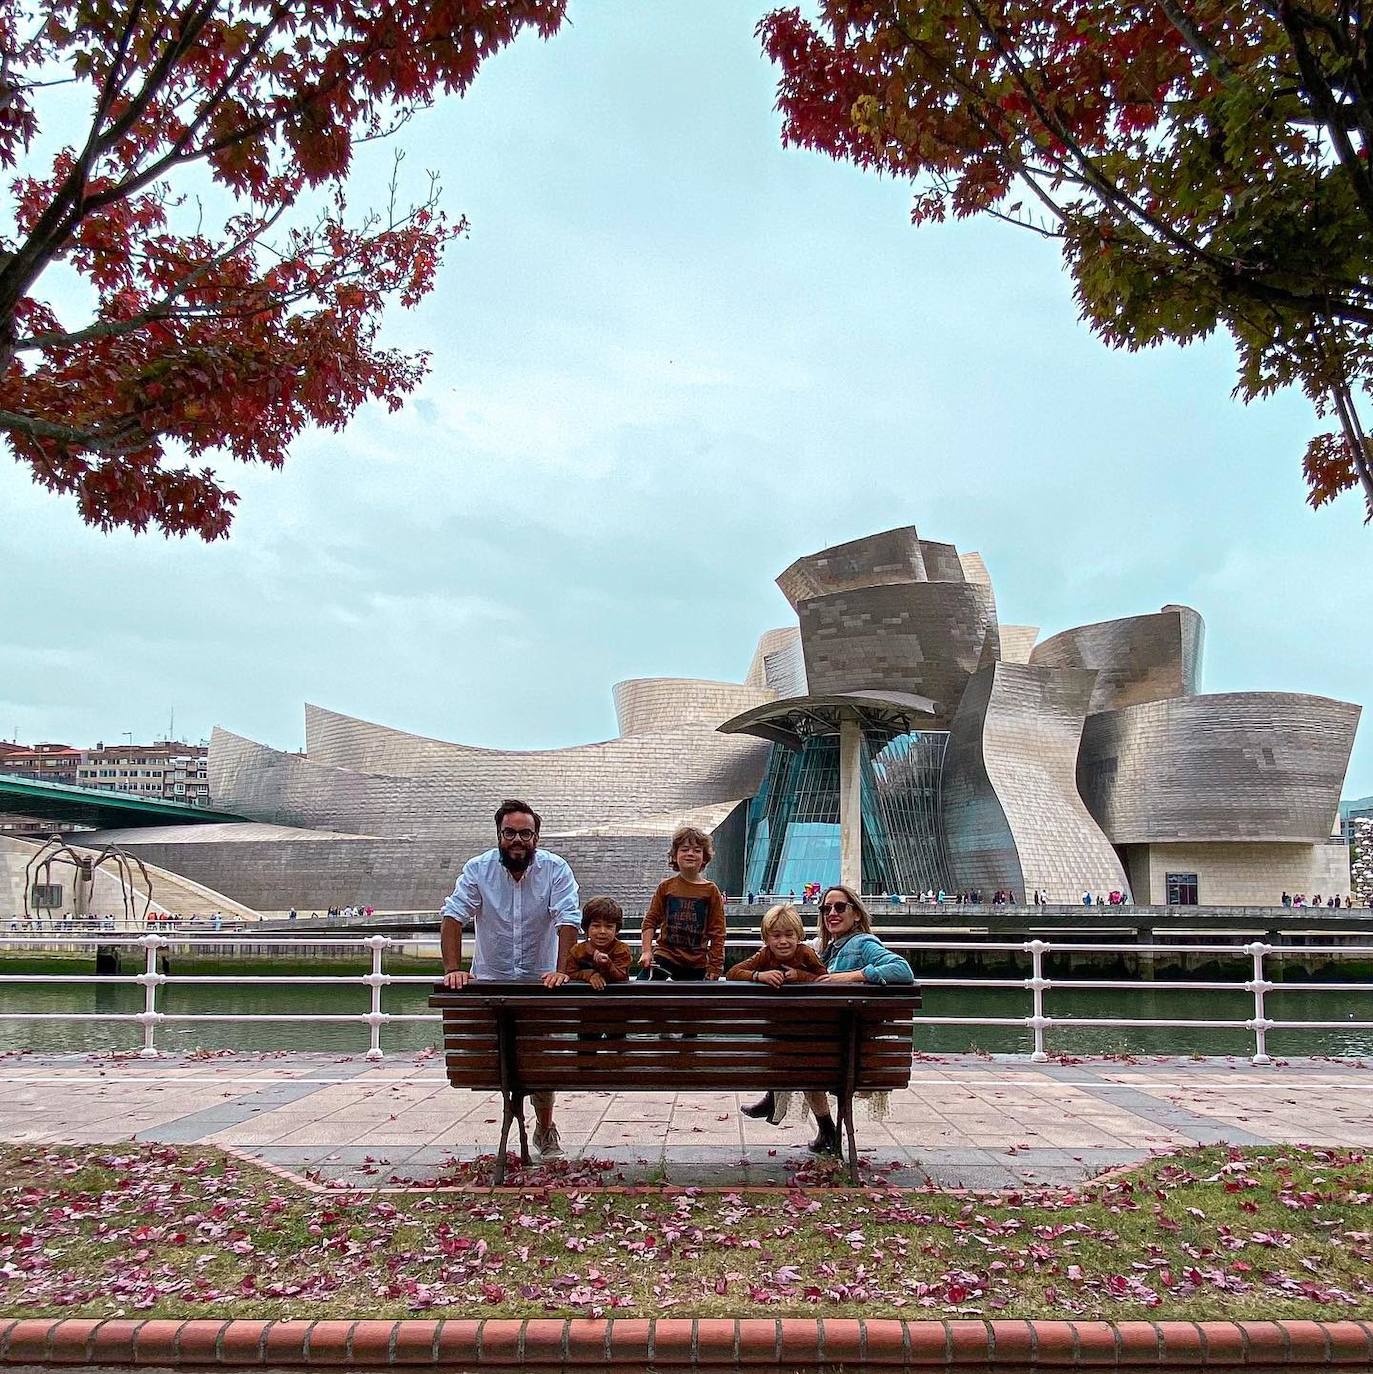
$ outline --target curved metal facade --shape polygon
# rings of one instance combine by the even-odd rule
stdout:
[[[798,611],[801,602],[815,597],[853,589],[928,580],[921,543],[914,527],[902,527],[832,547],[796,560],[775,581],[794,609]]]
[[[450,745],[315,709],[315,746],[305,756],[285,754],[217,730],[211,740],[210,775],[217,796],[234,798],[240,814],[277,823],[390,835],[439,831],[474,824],[487,828],[495,804],[508,795],[526,796],[545,814],[547,826],[562,830],[745,800],[757,790],[767,758],[767,745],[748,737],[722,735],[706,723],[560,750],[509,752]]]
[[[619,731],[624,736],[664,732],[687,726],[703,726],[710,731],[729,717],[773,699],[773,692],[744,684],[668,678],[626,680],[613,686],[613,695]]]
[[[952,725],[943,807],[946,842],[956,888],[980,888],[985,894],[1008,888],[1024,901],[1037,887],[1053,901],[1074,902],[1085,888],[1097,893],[1128,888],[1121,862],[1078,794],[1074,765],[1096,674],[1087,670],[1057,670],[1002,663],[983,668],[972,680]]]
[[[1193,695],[1198,690],[1204,642],[1204,623],[1199,613],[1187,606],[1168,606],[1156,614],[1127,617],[1068,629],[1034,647],[1028,662],[1039,667],[1097,669],[1098,676],[1089,711],[1095,713],[1162,699]]]
[[[798,606],[809,692],[821,694],[867,689],[901,691],[929,697],[941,704],[943,721],[950,719],[966,684],[988,646],[999,654],[998,629],[991,587],[968,582],[915,582],[839,592],[804,600]]]
[[[1330,836],[1360,713],[1358,706],[1317,696],[1282,693],[1228,693],[1157,701],[1090,716],[1085,726],[1077,771],[1079,791],[1106,834],[1115,844],[1209,840],[1325,842]]]
[[[1029,626],[1015,626],[1003,624],[999,626],[1001,660],[1009,663],[1026,664],[1030,663],[1039,631],[1039,627]]]

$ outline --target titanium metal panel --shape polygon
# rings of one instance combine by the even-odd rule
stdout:
[[[774,699],[772,691],[734,683],[668,678],[631,679],[617,684],[612,689],[620,736],[655,733],[692,725],[706,725],[712,728],[745,710]]]
[[[1281,693],[1226,693],[1156,701],[1088,716],[1077,768],[1079,789],[1093,815],[1114,844],[1215,840],[1324,842],[1330,836],[1360,713],[1359,706],[1313,695]]]
[[[775,581],[795,610],[802,601],[839,591],[928,580],[922,546],[914,527],[901,527],[835,546],[796,560]]]
[[[1022,901],[1037,887],[1055,901],[1075,901],[1085,888],[1097,893],[1128,888],[1119,858],[1077,794],[1074,765],[1095,675],[1091,670],[1069,670],[1000,663],[982,669],[973,678],[953,722],[946,765],[943,804],[946,844],[957,887],[980,887],[985,894],[1009,886]]]
[[[1039,631],[1037,626],[1015,626],[1002,623],[999,627],[1001,654],[1001,660],[1008,663],[1029,664]]]
[[[977,668],[985,647],[999,657],[999,641],[994,601],[989,586],[965,582],[918,582],[853,589],[804,600],[798,606],[809,691],[819,695],[866,689],[899,691],[932,698],[942,705],[942,721],[950,719],[968,679]]]
[[[792,625],[766,631],[760,636],[744,681],[749,687],[773,689],[779,696],[803,695],[805,691],[804,670],[801,659],[799,629],[796,625]],[[786,682],[779,685],[777,679],[780,665],[793,654],[799,678],[798,682],[786,668],[781,670],[786,676]]]
[[[273,823],[387,836],[442,832],[460,826],[489,826],[494,806],[506,796],[526,796],[560,830],[616,825],[744,800],[757,791],[768,756],[767,744],[747,737],[722,735],[706,723],[561,750],[507,752],[448,745],[315,709],[315,740],[325,757],[350,760],[347,766],[319,762],[316,757],[283,753],[216,729],[211,739],[209,769],[214,796],[238,801],[240,814]]]
[[[1186,606],[1170,605],[1155,613],[1080,626],[1051,637],[1033,648],[1028,661],[1034,666],[1097,669],[1099,673],[1090,708],[1091,714],[1160,699],[1193,695],[1198,689],[1204,641],[1204,623],[1199,613]]]

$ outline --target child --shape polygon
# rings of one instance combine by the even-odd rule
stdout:
[[[760,929],[764,944],[762,949],[729,970],[726,979],[766,983],[773,987],[780,987],[785,983],[808,983],[825,974],[826,968],[818,956],[804,941],[805,929],[796,907],[788,904],[779,904],[770,908],[763,918]]]
[[[629,947],[618,938],[623,921],[623,910],[610,896],[592,897],[583,907],[581,924],[585,939],[572,947],[567,954],[562,968],[563,980],[587,982],[594,990],[601,991],[610,983],[622,983],[628,980],[632,955]]]
[[[730,969],[727,975],[728,980],[756,982],[779,989],[786,983],[810,983],[826,973],[826,967],[811,947],[804,943],[805,929],[797,909],[790,904],[778,904],[769,909],[760,924],[764,948]],[[743,1114],[756,1119],[766,1119],[777,1125],[785,1115],[786,1105],[773,1090],[768,1090],[758,1102],[741,1108]]]
[[[698,981],[719,979],[723,966],[726,924],[723,897],[715,884],[701,875],[713,856],[712,839],[697,827],[680,826],[671,838],[668,863],[676,874],[660,883],[643,918],[641,963],[652,980]]]

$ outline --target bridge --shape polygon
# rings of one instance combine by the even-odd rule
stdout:
[[[100,828],[131,828],[181,823],[200,824],[244,821],[245,817],[232,813],[161,799],[0,774],[0,814],[14,814],[53,820],[58,831],[84,825]]]

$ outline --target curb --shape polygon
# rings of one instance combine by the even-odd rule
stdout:
[[[568,1374],[611,1374],[618,1370],[686,1370],[720,1374],[751,1371],[930,1370],[1061,1371],[1193,1371],[1239,1367],[1254,1374],[1297,1366],[1349,1371],[1373,1369],[1373,1323],[1356,1321],[1126,1322],[799,1319],[425,1320],[380,1321],[98,1320],[0,1319],[0,1364],[10,1370],[45,1370],[62,1364],[105,1368],[241,1366],[281,1369],[323,1366],[376,1370],[398,1367],[509,1372],[532,1369]]]

